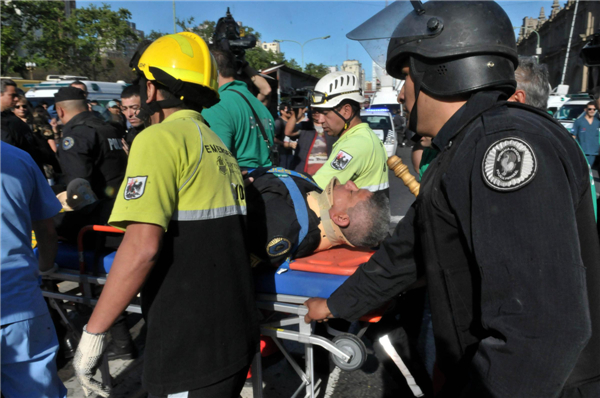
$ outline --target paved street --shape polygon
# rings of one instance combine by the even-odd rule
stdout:
[[[367,338],[363,337],[368,353],[367,361],[359,371],[345,372],[332,366],[325,351],[317,346],[315,355],[317,388],[316,395],[320,398],[350,398],[357,397],[365,398],[408,397],[413,395],[402,381],[402,377],[398,371],[393,376],[386,371],[380,359],[374,354],[372,342]],[[112,396],[116,398],[145,398],[147,394],[141,386],[141,379],[143,363],[144,322],[139,315],[130,315],[128,320],[135,343],[142,355],[137,359],[128,361],[116,360],[110,362],[110,372],[114,379],[114,392]],[[263,372],[264,398],[287,398],[293,395],[301,381],[284,357],[280,354],[276,354],[271,357],[263,359]],[[414,198],[400,180],[390,173],[390,192],[392,221],[390,231],[406,212]],[[60,363],[60,376],[69,390],[69,397],[83,398],[84,394],[74,376],[71,362]],[[287,341],[283,344],[303,368],[304,345]],[[398,148],[397,155],[414,171],[410,161],[410,148]],[[242,392],[242,398],[252,398],[252,389],[249,385]]]

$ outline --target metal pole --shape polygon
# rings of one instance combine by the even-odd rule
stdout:
[[[562,74],[561,82],[560,85],[564,84],[565,77],[568,64],[568,62],[570,50],[572,39],[573,32],[575,24],[579,0],[576,0],[576,3],[570,32],[566,55],[565,62]]]
[[[173,0],[173,26],[174,30],[173,33],[175,34],[177,33],[176,26],[176,15],[175,0]]]

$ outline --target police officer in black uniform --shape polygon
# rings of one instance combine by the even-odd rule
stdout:
[[[59,161],[65,177],[64,185],[68,186],[73,181],[80,178],[89,182],[92,189],[99,201],[72,213],[61,213],[54,219],[57,230],[68,240],[75,240],[81,227],[90,224],[106,224],[126,170],[127,156],[121,145],[121,137],[116,128],[105,122],[88,110],[85,92],[77,87],[64,87],[55,94],[55,109],[64,125],[62,139],[58,148]],[[111,329],[112,343],[108,350],[109,359],[133,359],[137,354],[127,327],[125,316],[121,315]],[[84,241],[86,247],[90,244],[114,246],[120,244],[120,238],[108,237],[106,241],[97,236],[98,240]]]
[[[66,179],[65,186],[75,178],[82,178],[90,182],[92,189],[98,198],[114,198],[118,191],[124,176],[127,161],[127,157],[122,147],[121,138],[115,128],[97,118],[88,110],[84,91],[74,87],[66,87],[60,89],[55,96],[55,107],[58,115],[64,124],[62,140],[58,148],[59,161]]]
[[[440,152],[423,176],[420,195],[390,238],[384,241],[380,250],[327,300],[309,299],[307,321],[336,317],[353,320],[404,291],[417,277],[418,265],[423,264],[430,296],[438,365],[446,378],[441,397],[600,397],[600,255],[586,161],[567,131],[543,112],[527,105],[505,102],[515,89],[514,71],[518,63],[512,24],[503,9],[492,1],[452,2],[433,1],[423,4],[419,2],[397,2],[350,33],[347,37],[361,41],[368,51],[381,45],[380,37],[390,37],[385,66],[391,76],[407,79],[400,97],[410,112],[410,129],[433,138],[432,145]],[[431,117],[433,108],[440,113]]]

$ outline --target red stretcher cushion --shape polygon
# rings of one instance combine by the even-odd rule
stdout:
[[[290,269],[300,271],[349,276],[353,274],[360,265],[367,262],[375,251],[369,251],[348,247],[350,246],[339,246],[331,249],[315,253],[307,257],[297,259],[290,264]]]

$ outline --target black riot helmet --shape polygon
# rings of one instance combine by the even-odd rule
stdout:
[[[415,84],[415,96],[417,100],[420,90],[437,97],[448,97],[466,94],[488,88],[504,91],[509,97],[516,90],[514,71],[518,65],[515,37],[511,21],[503,9],[493,1],[430,1],[424,4],[419,1],[397,1],[368,20],[347,35],[349,39],[360,41],[372,58],[392,76],[400,78],[402,66],[408,61],[411,77]],[[411,129],[416,130],[416,113],[411,111]]]

